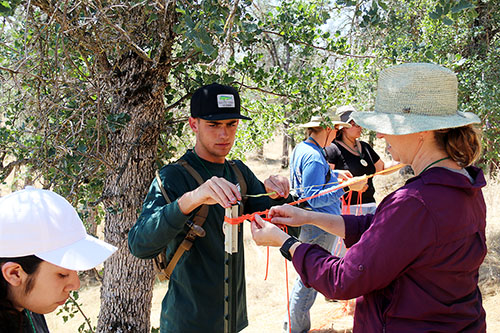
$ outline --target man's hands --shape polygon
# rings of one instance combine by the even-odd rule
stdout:
[[[187,215],[195,209],[203,204],[213,205],[214,204],[220,204],[222,207],[227,208],[235,204],[242,199],[237,186],[223,178],[217,177],[214,176],[201,185],[193,191],[187,192],[178,199],[178,204],[180,209],[183,214]]]
[[[186,215],[190,213],[195,209],[203,204],[213,205],[214,204],[220,204],[222,207],[227,208],[241,200],[242,198],[237,186],[223,178],[217,177],[214,176],[194,190],[186,193],[179,198],[178,202],[181,212]],[[289,196],[290,186],[287,178],[279,175],[273,175],[266,179],[264,182],[266,192],[274,192],[276,193],[269,196],[273,199],[281,197],[285,198]]]
[[[275,192],[276,194],[269,195],[272,199],[276,199],[280,197],[287,198],[289,194],[290,190],[290,185],[288,180],[286,177],[279,175],[272,175],[264,181],[264,185],[267,193]]]

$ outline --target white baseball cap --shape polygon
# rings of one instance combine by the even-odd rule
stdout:
[[[332,126],[338,125],[342,127],[349,128],[351,127],[351,124],[341,121],[339,115],[336,114],[332,112],[328,112],[325,117],[322,115],[317,116],[313,115],[310,120],[309,122],[302,124],[299,125],[299,127],[304,128],[309,128],[320,127],[324,125],[327,126]]]
[[[71,270],[88,270],[101,263],[117,250],[117,248],[92,236],[88,235],[78,214],[71,204],[61,196],[51,191],[39,189],[29,186],[23,190],[17,191],[0,198],[0,257],[9,258],[34,255],[52,264]]]

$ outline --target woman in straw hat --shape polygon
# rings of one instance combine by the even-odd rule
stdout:
[[[306,129],[308,138],[296,146],[292,154],[290,165],[290,177],[292,188],[296,189],[297,194],[301,199],[313,196],[323,191],[327,191],[338,185],[337,173],[332,171],[325,158],[324,148],[332,143],[340,126],[351,126],[347,123],[341,122],[336,114],[330,114],[327,118],[322,116],[312,116],[310,121],[299,126]],[[297,332],[307,332],[310,328],[310,310],[315,300],[317,293],[314,289],[305,286],[298,277],[290,296],[290,331],[288,327],[288,316],[285,320],[284,331]],[[340,214],[340,198],[346,192],[342,189],[305,201],[305,208],[315,211],[330,214]],[[312,225],[304,225],[301,229],[299,238],[303,243],[315,244],[327,250],[331,251],[337,237]],[[355,184],[356,190],[360,190],[365,184]]]
[[[53,311],[68,300],[70,291],[78,289],[81,284],[76,271],[90,269],[101,263],[114,252],[116,248],[87,234],[81,220],[73,207],[63,198],[54,192],[27,187],[27,188],[0,198],[0,332],[5,333],[21,332],[26,333],[44,333],[49,331],[43,315]]]
[[[486,183],[481,170],[471,165],[480,154],[480,141],[476,129],[471,125],[480,121],[475,114],[457,111],[457,79],[453,72],[440,66],[431,64],[412,63],[392,67],[382,71],[379,77],[375,112],[358,112],[353,115],[356,122],[362,126],[377,131],[378,137],[385,139],[394,158],[412,167],[416,176],[408,180],[405,185],[386,197],[380,204],[375,215],[355,216],[337,216],[305,211],[289,206],[281,206],[270,210],[271,222],[297,226],[309,223],[342,237],[350,249],[342,260],[316,246],[292,241],[275,226],[258,218],[252,225],[252,235],[259,245],[282,246],[293,258],[293,263],[304,284],[315,288],[329,297],[345,299],[357,297],[354,325],[354,332],[486,332],[486,326],[481,294],[478,285],[478,270],[487,252],[485,237],[486,209],[481,189]]]

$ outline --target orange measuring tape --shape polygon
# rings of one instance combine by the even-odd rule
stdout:
[[[342,182],[342,183],[326,191],[321,192],[309,197],[303,198],[293,202],[287,204],[291,205],[296,205],[306,201],[326,194],[332,192],[337,191],[338,189],[346,187],[363,180],[368,179],[376,175],[380,175],[392,172],[401,169],[405,164],[399,164],[375,173],[370,175],[367,175],[363,177]],[[263,220],[270,222],[271,218],[268,217],[269,209],[263,211],[255,212],[251,214],[245,214],[238,217],[232,218],[225,217],[223,221],[232,224],[240,224],[247,220],[252,221],[254,220],[256,215],[261,216]]]

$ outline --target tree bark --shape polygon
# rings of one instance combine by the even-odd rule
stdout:
[[[286,124],[284,124],[284,131],[285,135],[283,135],[282,147],[282,151],[281,168],[285,169],[286,168],[289,166],[289,151],[288,138],[287,131],[288,125]]]
[[[112,114],[124,113],[130,116],[130,120],[124,128],[110,134],[108,138],[109,146],[107,159],[116,163],[118,170],[108,170],[105,181],[103,197],[106,209],[105,239],[120,248],[113,256],[105,262],[103,282],[101,289],[101,307],[98,323],[98,332],[149,332],[152,291],[154,276],[151,261],[138,259],[132,256],[128,249],[127,238],[128,232],[136,220],[148,187],[153,179],[157,154],[157,145],[159,137],[164,106],[163,94],[165,87],[163,78],[165,74],[149,68],[139,56],[132,52],[120,62],[120,73],[115,73],[115,89],[119,94],[114,99]]]
[[[115,67],[110,84],[110,91],[115,91],[111,114],[128,114],[130,120],[124,128],[109,134],[107,160],[116,162],[117,170],[107,170],[102,199],[106,208],[106,216],[104,232],[105,240],[118,247],[118,251],[105,262],[103,281],[101,288],[101,307],[98,322],[97,332],[103,333],[116,332],[151,332],[150,316],[154,274],[151,260],[142,260],[132,256],[128,248],[128,233],[138,217],[143,201],[154,175],[156,164],[159,136],[164,127],[163,122],[165,109],[164,94],[170,69],[170,63],[174,34],[172,28],[176,22],[175,1],[171,1],[168,8],[169,28],[164,29],[171,35],[169,41],[162,51],[159,64],[152,66],[133,51],[123,56],[119,66]]]

